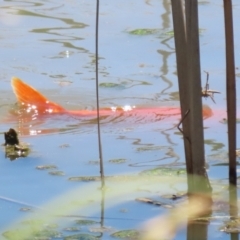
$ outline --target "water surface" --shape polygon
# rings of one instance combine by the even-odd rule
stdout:
[[[1,232],[10,229],[14,221],[28,216],[28,212],[18,211],[24,204],[40,207],[78,187],[80,200],[89,183],[68,180],[80,176],[99,176],[97,130],[96,124],[83,122],[79,119],[69,116],[59,116],[43,118],[19,124],[19,119],[10,114],[15,107],[15,98],[10,85],[11,76],[17,76],[38,89],[52,100],[71,110],[96,108],[95,85],[95,1],[39,1],[3,1],[0,7],[0,27],[2,31],[0,38],[1,56],[0,87],[1,91],[0,104],[1,134],[11,128],[19,129],[21,141],[30,144],[31,152],[27,158],[20,158],[13,162],[5,158],[3,148],[0,159],[1,197],[14,199],[17,203],[1,200]],[[100,103],[101,107],[123,106],[127,105],[146,107],[166,106],[175,107],[179,106],[174,43],[172,28],[171,8],[168,1],[143,1],[131,0],[126,3],[121,1],[100,1],[99,55]],[[154,116],[147,116],[140,119],[128,115],[103,121],[101,127],[105,176],[109,176],[138,174],[143,171],[158,167],[184,168],[184,161],[182,137],[177,128],[179,117],[174,116],[155,121]],[[204,121],[206,158],[209,165],[208,173],[210,178],[227,183],[228,167],[214,165],[227,162],[227,125],[223,123],[226,96],[225,91],[225,76],[223,12],[222,1],[199,1],[201,58],[203,86],[206,78],[204,70],[210,73],[210,88],[221,91],[220,95],[215,96],[216,105],[209,99],[203,99],[203,103],[212,109],[214,116]],[[118,230],[138,228],[145,220],[168,211],[163,208],[134,201],[138,197],[150,197],[158,199],[161,194],[172,194],[186,190],[184,179],[178,182],[160,182],[152,185],[134,187],[131,193],[125,194],[113,205],[106,201],[104,211],[105,215],[104,222],[115,230],[104,232],[102,239],[111,239],[110,234]],[[239,30],[238,21],[240,8],[238,2],[234,0],[235,42],[237,74],[239,64],[238,49]],[[90,194],[89,199],[96,205],[93,212],[80,209],[76,214],[96,217],[96,222],[101,222],[100,197],[95,199]],[[219,239],[228,239],[228,235],[219,231],[219,223],[210,225],[209,237]],[[63,229],[74,224],[74,219],[62,218],[57,229],[63,232],[63,236],[72,235]],[[150,34],[140,35],[130,33],[138,29],[150,29]],[[43,165],[55,165],[57,169],[47,170],[39,170],[35,167]],[[88,187],[95,193],[100,186],[100,181]],[[51,171],[61,171],[65,174],[61,176],[50,175]],[[108,181],[109,188],[117,188],[119,183]],[[184,230],[175,239],[187,238]],[[112,163],[117,159],[124,159],[120,164]]]

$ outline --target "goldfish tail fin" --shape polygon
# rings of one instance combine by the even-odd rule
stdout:
[[[55,103],[50,101],[44,96],[39,92],[37,90],[25,83],[17,77],[13,77],[11,80],[11,84],[14,92],[19,103],[23,105],[29,106],[35,106],[39,112],[44,113],[54,113],[61,112],[65,111],[65,109],[59,105]]]

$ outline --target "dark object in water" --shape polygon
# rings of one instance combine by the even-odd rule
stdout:
[[[10,145],[19,145],[19,141],[17,132],[14,129],[10,128],[9,131],[4,133],[5,140],[5,144],[4,144],[5,146]]]
[[[5,157],[11,159],[9,160],[14,160],[20,157],[25,157],[29,154],[29,150],[30,150],[27,145],[25,146],[22,144],[20,144],[16,130],[10,128],[9,131],[4,133],[5,143],[3,144],[5,147]]]

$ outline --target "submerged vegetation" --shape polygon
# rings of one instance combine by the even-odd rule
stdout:
[[[25,217],[19,219],[14,223],[8,226],[3,235],[6,239],[12,240],[45,239],[80,239],[84,240],[101,238],[102,233],[115,238],[130,240],[163,239],[172,239],[177,231],[188,218],[193,222],[206,225],[212,222],[218,222],[218,231],[233,232],[237,232],[239,228],[238,220],[229,220],[223,215],[228,212],[229,204],[224,198],[225,189],[218,187],[218,181],[212,182],[216,189],[214,200],[214,208],[218,210],[211,215],[206,215],[207,210],[206,204],[202,204],[199,197],[193,198],[189,204],[186,200],[187,195],[180,191],[169,195],[163,194],[169,192],[169,186],[173,185],[178,188],[176,182],[181,185],[185,180],[180,181],[179,177],[175,176],[162,176],[151,178],[148,176],[141,176],[132,181],[131,179],[128,181],[106,182],[103,201],[108,203],[106,209],[103,204],[100,211],[103,213],[114,207],[119,206],[127,200],[131,196],[130,200],[138,204],[139,210],[145,203],[149,210],[153,207],[161,209],[166,209],[169,211],[155,219],[150,220],[146,220],[143,228],[137,229],[117,229],[113,226],[103,223],[108,221],[108,216],[104,216],[105,221],[100,217],[96,217],[99,212],[99,199],[103,193],[99,188],[99,184],[94,183],[89,183],[73,190],[58,197],[51,202],[41,206],[41,209],[32,208],[32,211],[27,211]],[[134,195],[141,193],[142,198],[134,199]],[[88,212],[88,216],[83,216],[81,212]],[[123,214],[128,214],[128,211],[124,211]],[[129,218],[126,215],[124,222]],[[184,190],[183,184],[180,189]],[[151,196],[150,198],[145,196]]]

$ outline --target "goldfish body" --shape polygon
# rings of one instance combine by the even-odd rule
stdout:
[[[12,87],[17,99],[19,104],[25,108],[27,112],[34,111],[37,115],[60,114],[69,114],[80,117],[88,116],[89,117],[94,117],[98,114],[96,110],[81,110],[69,111],[65,109],[61,106],[53,102],[48,99],[35,89],[16,77],[13,77],[11,81]],[[123,107],[113,107],[105,109],[99,109],[100,116],[108,116],[113,114],[117,112],[118,113],[132,112],[135,115],[139,115],[144,116],[148,114],[155,114],[158,118],[172,116],[176,115],[180,116],[180,108],[176,107],[158,107],[140,108],[128,106]],[[208,118],[212,116],[212,110],[206,106],[203,110],[203,117]]]

